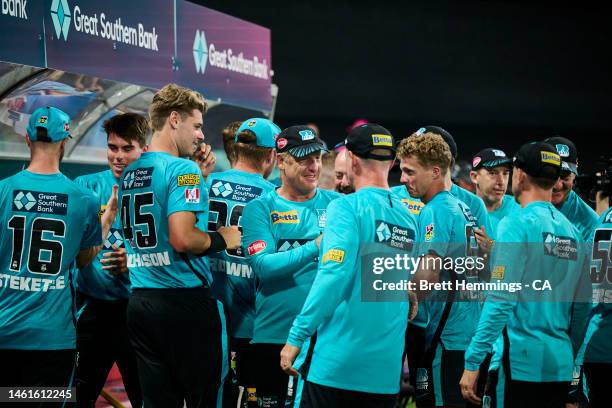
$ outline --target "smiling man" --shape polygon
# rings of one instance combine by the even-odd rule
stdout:
[[[278,365],[278,356],[287,338],[293,320],[301,310],[316,274],[321,234],[326,224],[327,216],[326,210],[329,203],[341,195],[337,193],[318,188],[321,166],[321,152],[325,150],[323,142],[312,129],[306,126],[291,126],[280,133],[276,140],[281,187],[250,202],[243,211],[242,218],[244,252],[247,256],[257,280],[252,348],[259,371],[259,377],[256,386],[257,399],[266,407],[284,407],[289,378]]]
[[[78,407],[92,407],[101,391],[113,364],[117,363],[129,398],[132,406],[142,406],[142,400],[136,366],[136,359],[127,334],[126,313],[130,289],[120,217],[116,217],[105,239],[103,248],[93,262],[80,270],[77,276],[77,306],[79,310],[77,324],[77,349],[79,353],[79,362],[76,376]],[[74,182],[93,192],[99,206],[100,212],[104,212],[106,204],[111,195],[113,186],[117,184],[126,166],[138,159],[146,148],[146,138],[149,132],[149,125],[143,116],[133,113],[127,113],[114,116],[103,124],[107,137],[107,156],[110,169],[100,172],[79,177]]]
[[[495,232],[500,221],[504,217],[520,207],[512,196],[506,195],[510,174],[511,161],[502,150],[498,149],[487,148],[481,151],[474,156],[472,160],[472,170],[470,173],[471,180],[476,186],[476,193],[484,202],[493,228],[492,235],[495,236]]]

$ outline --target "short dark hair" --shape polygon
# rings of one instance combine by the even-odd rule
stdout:
[[[111,133],[115,133],[120,137],[128,142],[136,142],[143,148],[146,144],[146,140],[150,130],[148,122],[144,116],[136,113],[122,113],[114,116],[104,122],[103,126],[108,138]]]
[[[549,190],[553,188],[553,187],[556,183],[558,179],[553,179],[545,177],[534,177],[527,174],[528,178],[532,184],[536,185],[538,187],[545,190]],[[551,168],[552,170],[550,171],[555,171],[553,167],[551,166],[546,166]]]
[[[222,131],[223,147],[230,164],[233,164],[236,160],[236,153],[234,149],[234,142],[237,131],[242,123],[241,121],[235,121],[228,124]]]
[[[36,130],[36,141],[48,143],[52,143],[52,139],[48,136],[48,132],[46,128],[41,127],[37,127]]]

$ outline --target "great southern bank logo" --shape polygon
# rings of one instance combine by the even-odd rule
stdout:
[[[70,27],[71,19],[70,9],[68,5],[67,0],[53,0],[51,6],[51,16],[52,20],[55,30],[57,38],[59,39],[63,36],[64,40],[67,41],[68,32]]]
[[[203,74],[205,73],[206,66],[208,58],[207,44],[205,35],[204,31],[196,30],[196,32],[193,47],[193,54],[196,67],[196,72]]]

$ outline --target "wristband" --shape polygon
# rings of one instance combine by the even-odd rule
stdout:
[[[213,253],[217,253],[222,251],[226,249],[227,245],[222,235],[218,232],[208,232],[211,241],[208,249],[198,255],[199,256],[206,256]]]

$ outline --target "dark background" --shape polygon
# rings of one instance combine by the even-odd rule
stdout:
[[[582,4],[566,5],[512,1],[429,1],[425,3],[370,1],[295,1],[273,2],[227,0],[194,2],[270,28],[272,32],[272,65],[275,72],[273,80],[280,88],[275,120],[282,127],[312,121],[319,126],[323,138],[331,145],[344,138],[347,128],[356,118],[364,118],[388,127],[396,137],[405,137],[423,125],[436,124],[448,129],[458,140],[460,158],[467,159],[483,147],[499,147],[511,154],[525,141],[540,139],[557,134],[570,138],[577,144],[582,170],[590,170],[599,155],[612,153],[610,107],[612,65],[610,55],[611,23],[602,6]]]

